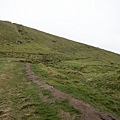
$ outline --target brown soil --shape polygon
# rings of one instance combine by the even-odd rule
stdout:
[[[32,71],[31,71],[30,67],[30,63],[26,63],[26,71],[29,77],[33,82],[47,90],[50,90],[52,94],[55,97],[51,99],[53,100],[51,101],[55,101],[57,99],[68,99],[71,105],[75,108],[81,111],[82,113],[82,118],[80,119],[85,120],[118,120],[117,118],[113,117],[113,116],[99,111],[93,108],[93,107],[86,103],[70,96],[69,94],[62,92],[54,87],[49,85],[42,81],[41,81],[40,77],[39,77]],[[66,114],[65,112],[61,111],[61,115],[65,115]],[[67,116],[71,116],[69,115],[68,114],[70,113],[67,113],[66,117]],[[70,120],[72,120],[72,118],[67,118]]]

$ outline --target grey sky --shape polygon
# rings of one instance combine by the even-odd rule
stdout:
[[[9,21],[25,25],[31,27],[53,34],[81,42],[109,50],[120,54],[120,0],[0,0],[0,19]]]

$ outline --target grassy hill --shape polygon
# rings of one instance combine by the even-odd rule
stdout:
[[[46,54],[53,55],[53,53],[56,55],[63,55],[63,57],[67,57],[70,59],[75,59],[88,58],[106,60],[115,62],[119,61],[120,57],[120,55],[115,54],[111,52],[110,52],[97,48],[87,45],[69,40],[59,37],[48,34],[31,28],[26,27],[22,25],[15,24],[8,22],[0,21],[0,52],[6,53],[7,52],[12,54],[16,53],[20,53],[36,54]],[[18,40],[18,42],[20,41],[22,43],[16,43]]]
[[[21,83],[19,87],[23,87],[23,89],[30,89],[31,93],[36,94],[35,91],[31,91],[31,87],[38,91],[38,88],[35,89],[35,85],[31,82],[29,87],[23,85],[22,79],[25,75],[25,71],[21,78],[19,73],[17,78],[13,75],[15,69],[23,69],[25,62],[31,62],[31,68],[37,75],[41,77],[41,79],[50,85],[62,91],[67,93],[76,98],[82,100],[96,108],[104,112],[108,112],[116,116],[120,117],[120,75],[120,55],[115,53],[91,46],[81,43],[76,42],[63,38],[46,33],[21,25],[5,21],[0,21],[0,56],[1,76],[3,76],[4,82],[6,79],[6,84],[2,85],[0,92],[3,95],[0,99],[1,105],[4,100],[4,95],[8,94],[5,89],[9,88],[13,93],[14,98],[16,94],[11,87],[12,83],[10,83],[11,85],[7,86],[10,81],[8,81],[8,76],[3,75],[11,69],[10,75],[13,76],[14,80],[20,79],[19,83]],[[56,105],[50,105],[46,103],[49,107],[49,111],[48,117],[50,113],[54,117],[50,119],[60,119],[58,115],[52,114],[53,112],[57,113],[58,112],[53,110]],[[34,100],[29,101],[37,101],[37,105],[43,102],[39,103],[33,94],[32,95]],[[19,100],[14,102],[16,106],[21,105]],[[19,92],[19,90],[15,87],[17,83],[13,84],[13,88]],[[29,97],[30,93],[25,93],[23,96],[27,95]],[[38,105],[33,109],[39,109]],[[31,113],[28,109],[27,115]],[[10,102],[6,97],[5,101]],[[43,61],[43,55],[45,55],[45,59]],[[34,113],[36,117],[39,114]],[[22,110],[21,115],[25,112]],[[49,94],[48,90],[45,94]],[[65,106],[69,109],[71,107]],[[14,101],[12,97],[10,99]],[[2,113],[0,110],[0,116]],[[10,80],[12,81],[12,77]],[[11,107],[15,107],[11,105]],[[61,109],[65,105],[62,106]],[[44,109],[44,107],[40,106]],[[67,112],[69,111],[67,108]],[[72,110],[75,111],[77,110]]]

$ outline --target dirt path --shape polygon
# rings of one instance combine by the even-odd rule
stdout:
[[[30,79],[38,85],[39,85],[45,89],[48,90],[50,90],[52,94],[54,97],[53,101],[57,99],[68,99],[71,105],[75,108],[81,111],[82,113],[82,118],[80,119],[85,120],[119,120],[117,119],[112,116],[105,113],[103,113],[94,109],[93,107],[86,103],[84,103],[84,102],[72,97],[68,94],[60,91],[60,90],[57,89],[52,86],[51,86],[40,80],[40,78],[32,71],[31,71],[30,67],[30,63],[26,63],[26,71]]]

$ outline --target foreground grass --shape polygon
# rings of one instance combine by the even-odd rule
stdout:
[[[39,120],[59,120],[60,118],[58,114],[58,112],[55,108],[55,106],[49,103],[45,102],[43,102],[41,98],[39,96],[39,87],[38,87],[33,83],[24,79],[26,78],[24,64],[21,63],[11,62],[10,63],[11,59],[0,58],[0,68],[1,66],[0,73],[0,119],[7,119],[11,120],[15,119],[20,120],[34,120],[32,119]]]
[[[120,112],[119,114],[120,108],[120,98],[119,94],[120,86],[120,79],[119,68],[120,68],[119,64],[112,64],[109,62],[96,61],[85,59],[87,60],[80,60],[64,61],[56,63],[50,64],[46,64],[46,65],[41,63],[39,64],[33,64],[32,66],[32,70],[35,72],[44,80],[49,84],[53,86],[54,86],[62,91],[66,92],[79,99],[81,99],[86,102],[90,104],[96,108],[102,110],[102,111],[106,111],[118,116],[120,116]]]

